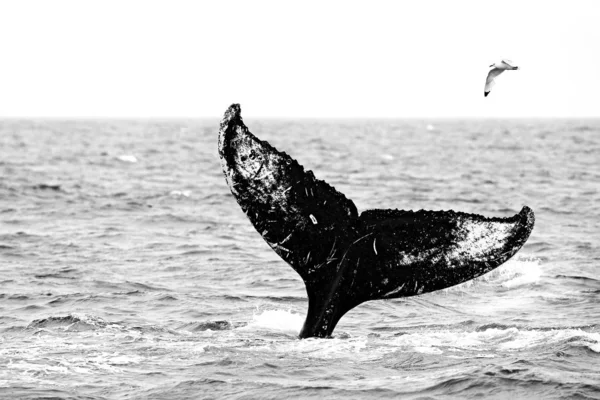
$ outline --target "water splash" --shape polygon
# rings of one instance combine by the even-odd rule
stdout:
[[[510,278],[508,280],[501,283],[501,286],[507,288],[512,288],[525,285],[534,284],[538,282],[542,274],[541,260],[537,259],[518,259],[511,263],[507,263],[506,267],[501,272],[501,278],[504,279]]]
[[[445,289],[441,292],[467,291],[473,287],[487,284],[498,285],[504,288],[510,289],[521,286],[535,284],[540,280],[542,273],[541,260],[533,258],[521,258],[517,256],[494,270],[486,274],[474,279],[452,287]]]
[[[253,319],[247,326],[248,328],[255,329],[264,329],[289,333],[298,334],[302,327],[304,320],[304,316],[294,313],[290,310],[266,310],[258,314],[254,313]]]

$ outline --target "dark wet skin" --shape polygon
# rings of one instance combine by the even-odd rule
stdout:
[[[219,154],[227,182],[235,198],[256,229],[275,252],[299,274],[305,283],[309,302],[307,317],[299,337],[330,337],[341,316],[364,301],[412,296],[446,288],[473,279],[494,269],[512,257],[526,242],[534,226],[534,213],[526,206],[519,213],[509,218],[487,218],[480,215],[449,211],[368,210],[359,215],[354,203],[324,181],[316,179],[312,171],[307,171],[294,159],[254,136],[242,122],[240,105],[233,104],[226,112],[219,131]]]

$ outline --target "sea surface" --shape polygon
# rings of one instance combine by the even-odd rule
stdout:
[[[301,278],[269,248],[244,215],[227,187],[217,154],[218,120],[0,120],[0,399],[268,399],[301,398],[328,399],[455,399],[489,398],[600,399],[600,120],[551,119],[489,120],[274,120],[245,119],[252,133],[290,155],[355,202],[359,212],[372,208],[453,210],[492,216],[512,216],[526,204],[535,211],[536,225],[528,241],[518,254],[499,268],[469,283],[411,298],[367,302],[344,315],[330,339],[297,339],[308,306]]]

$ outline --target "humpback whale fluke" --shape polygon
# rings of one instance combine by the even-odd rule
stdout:
[[[242,122],[240,105],[233,103],[225,113],[219,131],[219,153],[226,180],[235,198],[256,229],[273,250],[299,274],[305,283],[309,301],[307,316],[299,338],[330,336],[340,318],[347,312],[365,301],[411,296],[446,288],[472,279],[490,271],[505,262],[523,246],[533,229],[534,213],[526,206],[511,218],[487,218],[479,215],[450,211],[366,210],[359,215],[353,202],[326,182],[316,179],[312,171],[307,171],[294,159],[254,136]]]

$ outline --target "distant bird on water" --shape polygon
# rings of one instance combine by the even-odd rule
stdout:
[[[512,61],[505,59],[504,58],[501,62],[490,65],[491,70],[489,72],[487,76],[484,92],[484,96],[487,97],[495,83],[495,78],[499,75],[506,70],[518,70],[518,66],[513,65]]]

